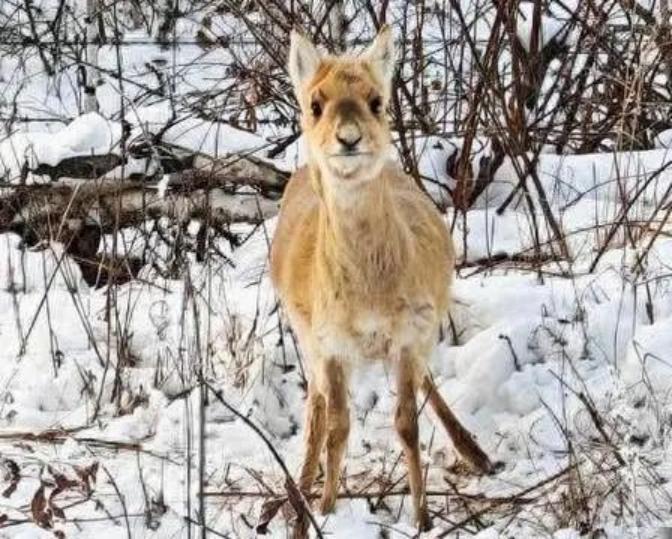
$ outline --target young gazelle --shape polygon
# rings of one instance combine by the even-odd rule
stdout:
[[[320,510],[327,513],[334,508],[350,424],[348,401],[348,374],[360,362],[385,359],[396,372],[397,407],[394,421],[405,455],[417,523],[425,530],[430,524],[426,508],[419,451],[416,391],[421,388],[462,455],[479,471],[488,472],[491,467],[489,459],[455,417],[435,388],[425,364],[437,341],[440,323],[447,312],[454,257],[451,239],[444,222],[429,198],[390,158],[391,138],[385,111],[390,99],[395,53],[391,30],[386,25],[361,57],[320,55],[312,43],[296,32],[292,34],[288,68],[302,112],[302,126],[309,152],[308,165],[295,173],[286,188],[271,252],[272,278],[298,340],[309,369],[305,458],[298,487],[307,494],[316,478],[321,454],[326,442],[326,475]]]

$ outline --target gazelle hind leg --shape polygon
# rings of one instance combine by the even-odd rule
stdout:
[[[326,426],[327,430],[326,451],[327,455],[326,462],[326,476],[320,508],[323,513],[333,511],[337,497],[340,480],[342,463],[347,444],[350,427],[350,417],[348,403],[346,372],[341,362],[336,359],[330,359],[325,364],[324,380],[326,400]]]
[[[422,384],[422,388],[426,395],[429,403],[432,408],[449,434],[455,447],[462,457],[466,459],[477,471],[487,474],[492,472],[493,466],[487,455],[480,447],[474,439],[470,432],[464,427],[453,413],[439,392],[429,375],[425,375]]]
[[[425,492],[420,461],[418,417],[416,394],[415,368],[413,362],[413,358],[403,352],[399,360],[397,374],[397,406],[395,416],[395,426],[404,451],[408,474],[408,479],[417,523],[421,530],[425,531],[431,528],[431,521],[427,512]]]

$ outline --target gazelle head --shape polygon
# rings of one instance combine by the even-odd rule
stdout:
[[[365,180],[375,177],[379,172],[388,154],[390,139],[386,110],[390,97],[395,58],[393,36],[389,26],[384,26],[368,49],[358,57],[347,56],[323,56],[308,39],[296,32],[292,32],[289,59],[289,71],[302,114],[302,126],[311,159],[320,169],[322,175],[336,182],[351,180]]]

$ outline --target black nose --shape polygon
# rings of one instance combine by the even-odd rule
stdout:
[[[344,150],[350,152],[354,151],[361,140],[362,139],[361,135],[354,139],[346,139],[341,137],[337,135],[336,137],[339,143],[343,146]]]

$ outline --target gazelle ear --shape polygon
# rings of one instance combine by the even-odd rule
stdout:
[[[394,73],[396,58],[396,50],[392,33],[391,27],[386,24],[380,29],[378,34],[368,49],[364,52],[362,57],[370,64],[375,75],[384,86],[385,90],[385,95],[389,96],[391,89],[391,84]]]
[[[320,53],[311,41],[294,29],[291,34],[290,43],[290,48],[288,62],[288,69],[291,80],[294,87],[295,95],[299,98],[305,83],[312,79],[317,71],[321,60]]]

